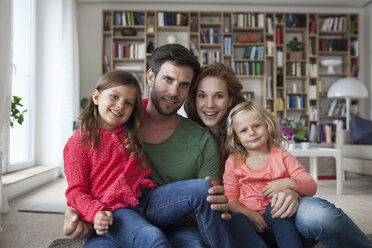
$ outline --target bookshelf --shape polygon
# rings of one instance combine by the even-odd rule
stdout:
[[[345,103],[341,100],[337,100],[337,113],[328,113],[334,99],[327,99],[327,90],[333,82],[340,78],[348,76],[359,77],[360,54],[359,49],[359,15],[346,13],[307,13],[216,11],[212,12],[196,11],[124,10],[102,10],[102,74],[112,69],[122,69],[133,73],[141,84],[144,96],[148,96],[149,92],[146,83],[147,63],[153,49],[169,42],[177,42],[191,49],[202,65],[219,62],[232,67],[243,86],[245,91],[250,91],[253,84],[258,84],[254,91],[255,98],[279,118],[286,117],[300,118],[305,117],[310,132],[312,128],[327,125],[334,129],[333,120],[346,120],[340,109]],[[337,59],[342,61],[341,66],[335,67],[335,73],[329,74],[321,62],[326,59]],[[289,54],[293,51],[286,45],[295,38],[304,45],[298,57]],[[355,114],[359,111],[359,101],[352,101],[352,108]],[[317,135],[315,142],[321,141]]]

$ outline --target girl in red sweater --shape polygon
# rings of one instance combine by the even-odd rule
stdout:
[[[225,193],[229,200],[231,212],[239,212],[245,214],[252,221],[252,231],[255,227],[257,237],[251,241],[257,243],[257,247],[264,246],[262,239],[270,243],[276,242],[279,247],[301,247],[301,239],[294,222],[294,218],[274,219],[271,215],[271,211],[275,204],[278,192],[288,189],[292,189],[305,196],[313,196],[316,192],[317,184],[295,158],[280,145],[284,141],[276,117],[258,103],[249,100],[235,106],[231,111],[227,120],[227,138],[226,147],[231,154],[225,163],[224,182]]]

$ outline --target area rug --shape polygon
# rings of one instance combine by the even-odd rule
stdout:
[[[23,208],[18,209],[18,212],[23,212],[42,213],[63,214],[64,214],[67,208],[68,208],[66,204],[64,203],[43,203],[41,204],[35,205]]]
[[[83,244],[83,241],[79,240],[73,240],[66,238],[68,239],[57,239],[52,242],[49,246],[48,248],[81,248]],[[372,242],[372,234],[367,234],[368,237],[371,242]],[[316,248],[320,248],[324,247],[320,244],[319,244],[314,247]]]

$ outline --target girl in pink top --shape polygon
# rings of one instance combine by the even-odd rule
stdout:
[[[262,106],[256,102],[248,100],[235,106],[231,111],[227,120],[227,135],[226,148],[231,154],[225,164],[225,171],[223,177],[225,193],[229,200],[231,212],[238,212],[247,216],[253,224],[257,238],[251,240],[257,243],[257,247],[265,246],[262,239],[270,246],[276,243],[280,247],[301,247],[301,238],[296,229],[293,217],[281,219],[273,219],[270,212],[275,206],[278,194],[287,189],[292,189],[305,196],[313,196],[316,192],[317,184],[295,158],[280,145],[285,140],[282,136],[279,125],[275,117]]]

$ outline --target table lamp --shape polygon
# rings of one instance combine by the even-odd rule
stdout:
[[[364,98],[368,97],[368,92],[366,86],[358,80],[354,78],[346,77],[348,78],[343,78],[338,80],[334,83],[331,86],[328,91],[328,93],[327,97],[330,98],[340,98],[345,99],[346,103],[346,129],[349,130],[350,120],[350,109],[351,99],[360,98]]]

